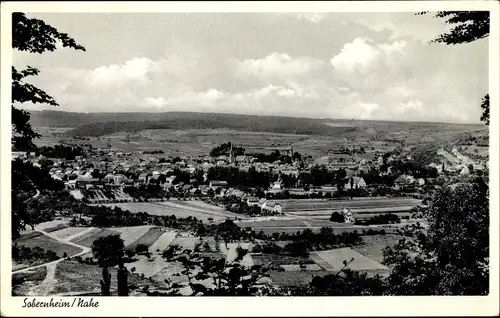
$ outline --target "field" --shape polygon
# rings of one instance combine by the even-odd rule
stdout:
[[[35,141],[37,145],[53,145],[62,142],[74,144],[89,144],[96,148],[105,148],[108,143],[114,148],[126,152],[152,150],[162,150],[165,154],[176,156],[188,155],[195,156],[208,154],[210,149],[221,143],[231,141],[247,149],[247,153],[256,152],[270,152],[275,149],[292,145],[295,151],[309,154],[315,157],[333,154],[332,150],[352,142],[369,150],[365,155],[372,155],[371,150],[385,152],[395,148],[400,140],[412,145],[444,144],[459,143],[459,136],[464,133],[481,136],[486,130],[483,125],[371,121],[351,120],[248,116],[242,115],[172,112],[159,114],[155,113],[109,113],[89,114],[48,111],[31,111],[31,120],[33,127],[43,136]]]
[[[168,247],[174,240],[177,235],[177,231],[165,231],[154,243],[153,242],[149,248],[150,253],[151,252],[156,252],[156,250],[162,251]]]
[[[81,249],[77,247],[59,242],[45,235],[38,235],[34,236],[30,232],[30,234],[20,237],[16,242],[18,246],[23,246],[33,248],[37,246],[42,248],[46,250],[50,250],[55,252],[59,257],[63,257],[65,253],[69,256],[79,253]]]
[[[162,236],[166,233],[160,228],[155,228],[150,228],[143,234],[138,238],[136,240],[130,241],[133,242],[126,245],[128,249],[134,250],[137,246],[142,245],[144,245],[148,247],[148,248],[154,243]]]
[[[349,269],[366,272],[376,272],[378,273],[389,272],[389,269],[385,266],[361,254],[350,248],[338,248],[340,249],[335,249],[323,251],[317,251],[310,254],[311,259],[313,259],[315,263],[324,269],[330,271],[340,271],[344,266],[343,262],[345,261],[349,262],[352,258],[352,262],[348,266]]]
[[[196,237],[188,236],[181,237],[183,236],[177,236],[173,241],[171,244],[180,246],[183,249],[187,249],[194,250],[195,245],[200,241],[200,238]]]
[[[301,263],[304,264],[315,264],[309,257],[298,257],[287,255],[262,254],[253,254],[252,257],[256,265],[264,265],[268,264],[273,267],[277,267],[283,265],[297,265]]]
[[[146,234],[149,230],[153,228],[155,226],[146,225],[144,226],[123,227],[109,228],[106,230],[111,230],[119,233],[124,242],[124,247],[128,247],[132,244],[133,244]]]
[[[78,236],[78,235],[86,230],[86,228],[82,227],[68,227],[54,232],[51,234],[61,239],[67,239],[69,238]]]
[[[95,240],[100,237],[104,237],[109,235],[120,234],[120,232],[115,231],[108,229],[94,229],[88,234],[90,235],[84,235],[84,237],[78,237],[74,240],[71,241],[74,242],[74,243],[88,247],[91,247],[94,241]]]
[[[145,212],[152,215],[174,215],[177,217],[181,217],[185,218],[191,216],[208,223],[210,220],[217,221],[222,221],[228,218],[243,218],[242,215],[237,214],[226,211],[222,208],[207,204],[201,201],[188,201],[172,200],[172,201],[153,203],[148,202],[126,203],[119,203],[101,204],[110,207],[119,207],[125,210],[136,213],[141,212]]]
[[[270,277],[273,283],[280,286],[295,286],[309,284],[315,276],[323,276],[332,275],[333,273],[329,271],[269,271]]]
[[[389,208],[396,208],[405,209],[419,205],[421,200],[410,198],[396,198],[374,197],[372,198],[363,199],[343,200],[308,199],[300,199],[278,200],[283,207],[283,212],[287,213],[300,212],[315,212],[327,210],[332,211],[346,208],[350,209],[354,212],[359,210],[361,214],[371,211],[377,212],[377,210]]]
[[[274,232],[291,234],[304,231],[305,229],[309,229],[315,233],[319,232],[322,227],[327,227],[331,228],[334,234],[340,234],[344,232],[352,232],[356,231],[361,234],[363,230],[367,230],[370,228],[366,226],[343,223],[337,223],[331,222],[327,219],[315,219],[301,218],[291,219],[287,217],[280,219],[276,217],[269,220],[258,220],[254,221],[246,220],[237,223],[240,227],[244,228],[248,227],[257,232],[263,231],[266,234],[273,234]],[[386,229],[386,231],[390,231],[390,229]]]
[[[399,240],[403,238],[402,236],[393,234],[389,234],[385,235],[377,235],[363,236],[364,244],[360,245],[353,246],[352,249],[371,259],[380,263],[384,262],[383,261],[383,255],[382,250],[386,247],[395,245]]]

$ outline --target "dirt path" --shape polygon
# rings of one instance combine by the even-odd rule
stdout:
[[[307,228],[313,228],[312,224],[308,222],[304,219],[304,220],[301,221],[306,225]]]
[[[46,266],[47,271],[46,276],[42,282],[37,286],[35,286],[28,291],[26,295],[33,296],[47,296],[51,292],[54,287],[56,283],[55,275],[57,264],[68,258],[60,258],[58,260],[39,265],[26,268],[13,272],[14,273],[27,272],[34,269],[39,267]],[[63,244],[67,244],[81,249],[82,250],[78,253],[70,257],[74,257],[79,256],[86,254],[92,250],[88,247],[79,245],[69,241],[68,238],[63,239],[42,230],[38,230],[43,234]],[[75,238],[78,235],[74,235]],[[82,231],[78,236],[81,235]]]
[[[95,229],[94,227],[90,227],[86,229],[85,230],[74,234],[63,239],[66,241],[71,241],[76,238],[79,237],[83,236]]]

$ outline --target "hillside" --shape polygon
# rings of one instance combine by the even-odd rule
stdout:
[[[74,127],[76,128],[67,132],[67,136],[102,136],[120,132],[137,132],[145,130],[160,129],[185,130],[192,129],[230,129],[238,131],[245,131],[308,135],[327,136],[340,136],[353,138],[366,137],[371,138],[383,136],[392,139],[407,139],[409,134],[419,138],[429,134],[446,132],[451,134],[484,129],[482,125],[431,123],[371,121],[353,120],[314,119],[306,118],[245,115],[210,113],[182,112],[152,113],[75,113],[55,111],[33,111],[31,121],[33,126],[65,127]]]

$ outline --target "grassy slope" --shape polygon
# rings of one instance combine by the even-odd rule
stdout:
[[[27,237],[25,236],[15,242],[20,246],[25,246],[31,248],[33,248],[37,246],[42,248],[46,250],[52,250],[61,258],[65,252],[69,256],[76,254],[81,251],[81,249],[70,245],[61,243],[47,236],[43,235],[38,236],[25,238]]]
[[[46,267],[42,266],[37,268],[32,271],[28,272],[16,273],[12,275],[12,296],[20,296],[25,295],[31,286],[38,284],[45,279],[47,272]]]

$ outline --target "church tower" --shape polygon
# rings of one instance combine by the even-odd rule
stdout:
[[[233,144],[234,143],[230,142],[230,147],[229,158],[229,162],[232,164],[234,160],[233,155]]]

